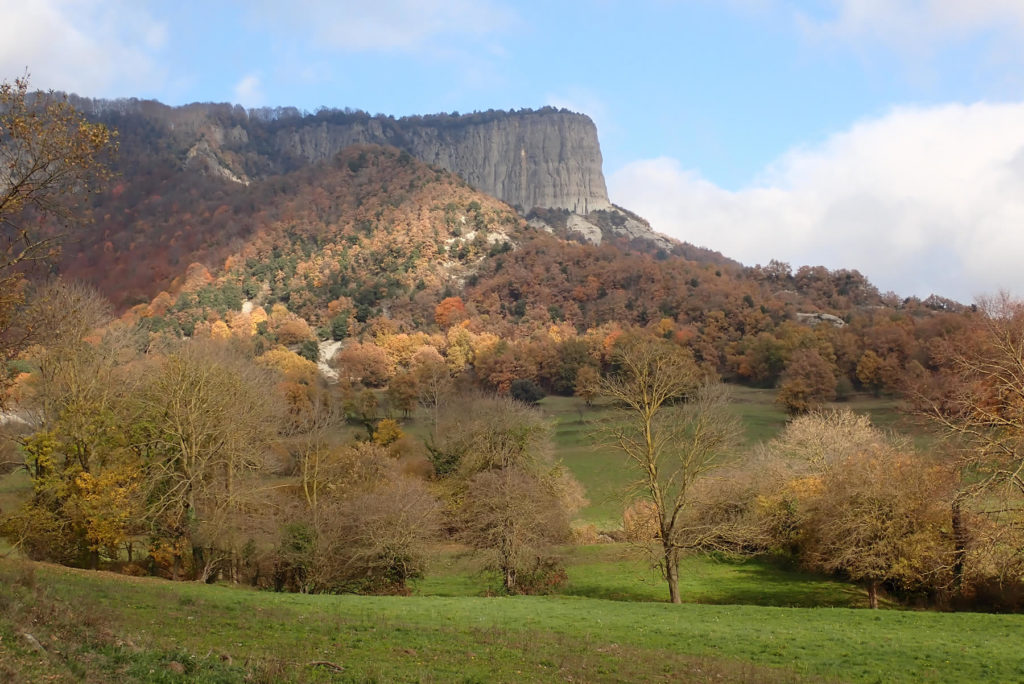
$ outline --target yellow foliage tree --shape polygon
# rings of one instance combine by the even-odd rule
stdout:
[[[66,231],[82,220],[81,208],[89,196],[109,179],[110,174],[104,163],[104,156],[116,148],[115,135],[103,125],[90,123],[62,95],[40,93],[30,96],[28,76],[12,82],[0,82],[0,390],[9,378],[6,364],[32,340],[24,334],[8,335],[25,300],[25,265],[52,257],[56,251],[56,240],[40,231],[41,217],[57,223]]]

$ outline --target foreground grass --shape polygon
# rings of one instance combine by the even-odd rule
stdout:
[[[263,593],[236,588],[136,579],[50,567],[27,571],[0,560],[0,678],[31,682],[46,677],[95,681],[608,681],[667,679],[677,681],[1021,681],[1024,668],[1017,651],[1024,620],[1021,616],[687,604],[631,603],[572,597],[483,598],[312,596]],[[47,653],[37,652],[21,634],[32,631]]]

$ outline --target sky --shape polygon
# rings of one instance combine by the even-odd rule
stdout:
[[[139,2],[135,0],[0,0],[0,80],[30,74],[33,88],[65,90],[85,96],[153,98],[174,105],[198,101],[233,102],[246,106],[349,107],[395,115],[559,106],[588,114],[598,126],[610,199],[648,219],[656,230],[753,265],[779,261],[859,270],[883,291],[925,297],[933,293],[967,302],[1003,289],[1024,297],[1024,0],[373,0],[290,0]]]

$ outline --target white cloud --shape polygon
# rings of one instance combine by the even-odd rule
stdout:
[[[998,34],[1005,38],[1021,40],[1024,36],[1024,3],[1019,0],[829,0],[828,4],[833,10],[827,17],[815,17],[797,10],[797,18],[810,35],[830,40],[857,41],[865,39],[878,41],[901,50],[927,52],[949,41],[960,41],[982,33]]]
[[[295,0],[287,5],[267,0],[256,6],[257,18],[275,28],[284,30],[291,34],[297,30],[303,31],[323,47],[348,52],[408,52],[428,49],[451,52],[469,40],[481,40],[506,31],[517,22],[515,13],[509,8],[488,0],[383,0],[339,3],[331,0]],[[500,50],[492,46],[491,51]]]
[[[1024,294],[1024,109],[1024,104],[978,104],[925,108],[899,108],[880,118],[860,123],[813,148],[792,150],[767,168],[749,187],[733,192],[715,186],[674,159],[662,158],[632,162],[608,177],[612,199],[648,218],[656,229],[686,241],[716,249],[747,264],[766,263],[773,257],[796,265],[823,264],[832,268],[858,268],[882,289],[925,296],[933,292],[967,301],[1003,287]]]
[[[26,3],[1,0],[0,5],[0,78],[11,79],[29,70],[34,87],[69,91],[92,96],[124,96],[152,92],[162,73],[155,63],[154,56],[166,43],[166,27],[148,14],[142,4],[126,1],[76,0],[35,0]]]
[[[261,79],[258,74],[248,74],[241,79],[234,87],[234,101],[246,107],[257,107],[263,105],[266,99],[263,90]]]

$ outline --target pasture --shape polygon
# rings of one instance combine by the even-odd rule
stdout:
[[[789,607],[789,602],[857,602],[842,585],[753,565],[723,566],[704,559],[687,565],[692,580],[684,595],[710,601],[676,606],[651,600],[609,600],[597,597],[610,582],[634,598],[647,592],[607,567],[597,573],[592,565],[608,550],[582,548],[565,596],[505,597],[446,595],[426,581],[411,597],[316,596],[262,592],[241,588],[143,579],[0,560],[0,677],[18,681],[251,681],[570,681],[945,682],[1020,681],[1024,674],[1017,647],[1024,616],[889,610],[871,611],[842,607]],[[46,652],[41,654],[23,634],[30,633]]]

